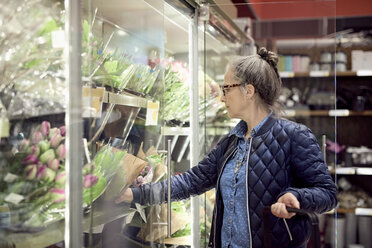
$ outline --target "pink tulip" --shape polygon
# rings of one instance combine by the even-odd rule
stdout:
[[[64,171],[60,172],[56,175],[55,180],[56,184],[59,185],[64,185],[66,181],[66,173],[67,172]]]
[[[49,139],[53,137],[54,134],[61,134],[59,129],[57,128],[51,128],[49,132],[49,136],[48,137]]]
[[[64,144],[60,144],[57,149],[56,151],[57,157],[59,160],[63,160],[65,157],[66,153],[66,149]]]
[[[64,137],[66,136],[66,126],[62,126],[59,128],[61,136]]]
[[[38,145],[34,145],[30,147],[29,147],[27,151],[28,154],[36,156],[36,157],[39,156],[40,152],[40,149]]]
[[[41,132],[40,131],[36,131],[33,135],[32,138],[32,142],[33,144],[37,144],[44,139],[44,138]]]
[[[48,164],[48,168],[53,169],[51,170],[56,171],[58,170],[60,165],[60,161],[57,159],[53,159],[49,161]]]
[[[38,169],[36,175],[36,179],[40,180],[45,178],[46,172],[46,168],[48,168],[44,165],[42,164],[38,166]]]
[[[83,187],[85,188],[89,188],[95,185],[98,181],[98,177],[91,174],[89,174],[84,177]]]
[[[48,181],[50,182],[54,180],[56,176],[56,172],[53,170],[49,168],[46,168],[45,171],[45,175],[43,179],[43,180]]]
[[[19,144],[19,151],[24,152],[22,151],[27,151],[28,148],[30,144],[30,141],[26,139],[23,139]]]
[[[40,141],[38,145],[42,153],[46,151],[50,148],[50,146],[49,142],[48,142],[44,140],[42,141]]]
[[[38,158],[34,155],[29,155],[22,161],[22,165],[37,164],[38,162]]]
[[[58,146],[62,140],[63,138],[60,134],[56,133],[55,133],[50,140],[50,146],[53,148],[59,147]]]
[[[35,179],[37,171],[37,165],[35,164],[31,164],[26,167],[24,171],[26,180],[31,180]]]
[[[94,164],[92,163],[88,163],[90,164],[86,164],[82,169],[82,174],[85,175],[92,173],[94,170]]]
[[[46,121],[43,121],[40,126],[39,132],[40,131],[44,137],[47,137],[49,133],[50,129],[50,123]]]
[[[51,160],[55,159],[55,153],[53,149],[50,149],[48,150],[42,154],[40,156],[40,161],[45,164],[48,164]]]
[[[51,190],[50,188],[49,194],[50,192],[53,202],[56,203],[61,202],[65,200],[65,189],[56,188],[52,188]]]

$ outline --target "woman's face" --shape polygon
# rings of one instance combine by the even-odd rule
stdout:
[[[225,75],[224,78],[224,83],[222,87],[223,89],[223,94],[221,98],[221,101],[225,103],[230,118],[241,118],[242,116],[242,112],[245,105],[245,99],[243,93],[239,88],[238,83],[236,80],[234,80],[233,74],[231,70],[228,70]]]

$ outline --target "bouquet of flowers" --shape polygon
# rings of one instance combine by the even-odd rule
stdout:
[[[66,148],[64,143],[65,139],[66,130],[64,126],[57,128],[52,128],[49,122],[44,121],[33,132],[30,139],[25,139],[20,142],[18,146],[18,150],[9,161],[5,172],[0,177],[0,205],[7,205],[10,210],[11,219],[6,227],[18,230],[32,230],[44,227],[50,223],[63,218],[65,206],[65,185],[66,179],[65,164]],[[89,205],[103,193],[109,181],[115,173],[126,152],[112,148],[106,145],[98,152],[92,162],[82,167],[83,201],[84,205]]]

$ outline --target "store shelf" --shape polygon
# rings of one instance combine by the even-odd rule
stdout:
[[[345,208],[337,208],[337,213],[340,214],[345,214],[350,213],[361,216],[372,216],[372,208],[353,208],[349,209]],[[332,210],[326,213],[327,214],[333,214],[335,213],[335,209]]]
[[[360,111],[355,111],[346,109],[328,110],[293,110],[289,109],[284,111],[284,116],[286,117],[307,116],[328,116],[333,117],[337,116],[338,117],[359,116],[372,116],[372,110]]]
[[[106,91],[103,98],[103,102],[108,103],[120,105],[122,105],[134,107],[147,108],[147,104],[148,100],[144,98],[136,96],[133,96],[125,94],[117,94],[110,92],[108,92]]]
[[[329,165],[329,170],[332,174],[343,175],[372,175],[372,168],[368,167],[338,167],[335,169],[330,166]]]
[[[372,76],[372,70],[360,70],[358,71],[345,71],[341,72],[327,71],[317,71],[303,72],[299,72],[285,71],[279,72],[281,78],[286,78],[305,77],[335,77],[333,76],[342,77],[354,77],[356,76],[361,77],[368,76]]]

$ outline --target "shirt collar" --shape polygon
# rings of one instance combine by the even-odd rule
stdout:
[[[232,135],[236,135],[237,137],[244,138],[246,133],[248,129],[247,124],[244,120],[241,120],[228,135],[229,137]],[[258,132],[260,128],[264,125],[267,120],[273,113],[273,111],[269,111],[271,112],[257,125],[251,130],[251,136],[255,136],[253,135]]]

